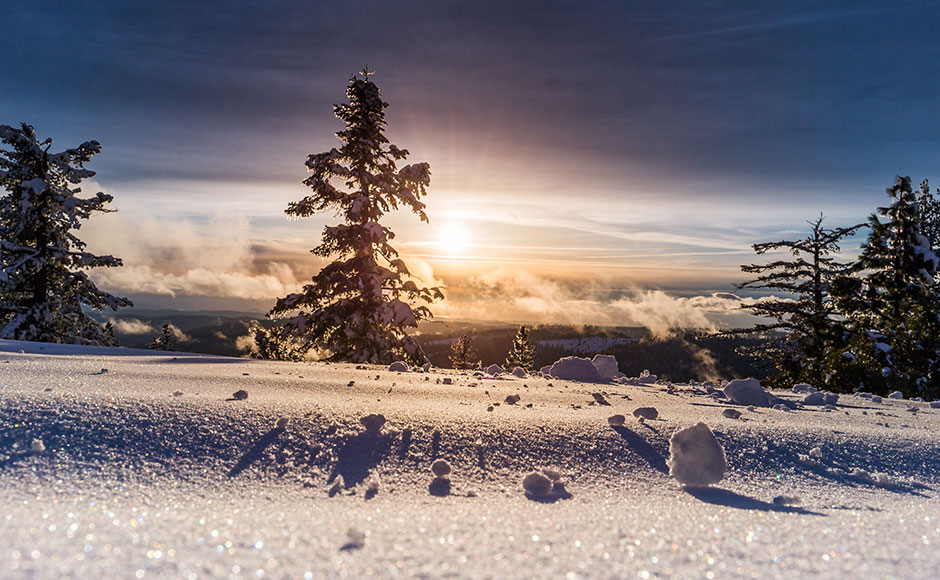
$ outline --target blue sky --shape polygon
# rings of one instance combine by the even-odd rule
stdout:
[[[282,215],[288,201],[303,196],[304,158],[335,145],[332,105],[342,100],[348,76],[368,64],[388,103],[389,138],[432,167],[428,226],[402,215],[391,218],[401,249],[429,275],[454,289],[447,315],[490,311],[523,320],[536,314],[512,306],[531,303],[535,280],[563,289],[568,300],[605,302],[604,291],[663,289],[682,296],[730,289],[754,242],[797,236],[822,211],[833,226],[865,221],[897,174],[940,180],[940,8],[930,2],[349,2],[5,1],[0,7],[4,83],[0,83],[0,124],[30,123],[63,148],[93,137],[104,149],[94,163],[96,185],[114,194],[119,213],[94,220],[84,229],[95,250],[124,256],[127,272],[102,278],[103,284],[149,303],[190,307],[263,305],[312,274],[318,265],[306,254],[331,216],[291,223]],[[503,309],[485,308],[493,296],[492,279],[528,279]]]

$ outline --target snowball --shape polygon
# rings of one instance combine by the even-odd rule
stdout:
[[[38,453],[46,451],[46,448],[43,441],[37,438],[31,440],[30,451]]]
[[[236,400],[244,400],[248,398],[248,392],[245,390],[239,390],[234,393],[233,392],[232,398]]]
[[[388,370],[391,372],[408,372],[408,366],[402,361],[395,361],[389,365]]]
[[[431,465],[431,471],[434,476],[440,478],[447,476],[451,473],[451,467],[447,461],[443,459],[436,459]]]
[[[522,483],[524,489],[527,494],[537,497],[544,496],[550,494],[553,486],[551,479],[542,473],[532,472],[525,476]]]
[[[564,357],[553,364],[548,373],[553,377],[560,379],[584,382],[600,382],[601,379],[596,367],[589,359],[576,357]]]
[[[623,426],[625,423],[625,419],[624,415],[617,414],[609,417],[608,420],[609,425],[614,426]]]
[[[645,419],[656,419],[658,416],[658,412],[656,408],[652,407],[640,407],[636,409],[632,413],[634,417],[641,417]]]
[[[592,360],[592,363],[595,367],[602,381],[603,380],[610,380],[619,372],[619,366],[616,357],[612,355],[606,355],[596,354]]]
[[[888,395],[888,398],[895,399],[903,399],[903,394],[899,391],[894,391]]]
[[[511,374],[519,378],[525,378],[526,376],[526,370],[521,367],[517,366],[512,369],[512,373]]]
[[[371,414],[361,418],[360,422],[365,428],[368,433],[373,434],[378,434],[381,430],[387,419],[381,414]]]
[[[821,459],[823,455],[822,451],[820,447],[813,447],[808,453],[809,456],[815,459]]]
[[[699,423],[691,427],[675,432],[670,441],[670,456],[668,463],[670,470],[670,475],[684,485],[691,486],[706,486],[721,480],[727,467],[724,451],[711,431],[705,423]]]
[[[726,396],[734,402],[743,405],[766,407],[770,405],[767,392],[762,388],[759,381],[753,378],[746,379],[736,379],[731,381],[725,386],[723,391]]]
[[[733,419],[737,419],[741,417],[741,412],[735,409],[727,408],[722,413],[724,417]]]
[[[505,370],[497,364],[493,364],[485,368],[485,373],[491,376],[496,376],[500,374],[504,374]]]

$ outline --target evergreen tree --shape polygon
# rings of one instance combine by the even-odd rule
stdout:
[[[479,367],[480,362],[472,345],[472,337],[469,335],[461,335],[452,346],[452,352],[449,359],[454,369],[466,369]]]
[[[149,349],[155,350],[170,351],[175,350],[174,345],[175,347],[174,327],[167,323],[162,325],[161,332],[148,346]]]
[[[856,276],[843,281],[839,290],[840,306],[855,329],[852,354],[860,358],[868,368],[869,383],[865,385],[876,390],[897,388],[909,396],[918,395],[930,397],[940,395],[940,350],[937,285],[935,279],[938,267],[938,259],[922,229],[924,224],[920,201],[912,189],[910,177],[898,177],[894,185],[886,190],[892,202],[887,206],[879,208],[869,219],[870,235],[861,252],[855,271]]]
[[[839,388],[835,383],[838,368],[844,363],[840,358],[846,344],[847,334],[831,295],[832,283],[849,273],[853,264],[836,261],[833,255],[839,253],[841,240],[854,233],[865,224],[844,228],[827,229],[822,226],[824,218],[820,217],[810,223],[811,231],[807,237],[799,240],[762,243],[752,246],[759,255],[775,251],[785,251],[792,255],[792,259],[778,259],[765,264],[742,265],[742,271],[757,276],[752,280],[737,284],[737,288],[768,289],[785,295],[766,298],[743,307],[755,315],[773,321],[756,324],[753,328],[731,332],[768,333],[779,331],[780,339],[768,334],[768,341],[755,353],[772,360],[777,372],[769,381],[777,387],[789,388],[794,383],[807,382],[819,387]]]
[[[289,317],[285,330],[312,347],[329,353],[328,360],[384,364],[401,358],[417,365],[426,358],[418,343],[407,331],[432,314],[426,305],[413,307],[407,302],[418,300],[430,303],[443,297],[440,289],[419,287],[410,277],[408,269],[389,242],[395,237],[392,231],[378,222],[385,214],[400,207],[409,209],[427,222],[422,198],[431,179],[428,163],[417,163],[398,168],[397,163],[407,157],[409,152],[389,143],[384,135],[386,103],[381,98],[378,87],[369,79],[370,72],[362,71],[363,78],[351,77],[346,93],[350,102],[334,106],[334,114],[345,123],[345,129],[336,134],[343,144],[340,148],[308,156],[307,166],[311,174],[304,182],[314,193],[288,205],[286,214],[304,218],[322,211],[333,211],[342,215],[344,223],[324,228],[322,243],[311,251],[317,256],[338,258],[322,269],[302,291],[279,299],[268,316]],[[335,187],[334,181],[341,181],[346,189]]]
[[[307,353],[312,349],[310,344],[299,342],[290,335],[285,334],[283,327],[276,327],[268,329],[259,324],[255,324],[248,330],[253,339],[253,346],[250,353],[251,358],[269,360],[299,362],[305,360]]]
[[[116,309],[132,305],[130,301],[99,290],[85,273],[90,268],[122,266],[121,260],[110,255],[98,256],[84,251],[86,244],[73,233],[95,212],[112,212],[104,206],[112,201],[112,196],[100,192],[89,198],[80,198],[78,183],[96,174],[83,166],[101,150],[98,142],[90,141],[58,153],[50,153],[51,138],[40,142],[32,126],[24,124],[18,129],[4,125],[0,126],[0,139],[9,149],[0,149],[0,184],[6,191],[0,202],[0,338],[47,342],[110,345],[114,340],[82,307],[100,311],[105,308]]]
[[[511,370],[516,367],[520,367],[527,371],[531,370],[534,362],[535,348],[530,342],[528,329],[521,325],[513,340],[510,351],[505,361],[506,370]]]
[[[931,247],[935,252],[940,249],[940,199],[931,192],[929,186],[929,182],[925,180],[921,182],[917,198],[920,211],[920,215],[921,229],[923,234],[927,239]],[[940,195],[940,189],[936,192]]]

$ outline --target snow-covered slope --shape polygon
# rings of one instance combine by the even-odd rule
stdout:
[[[482,379],[451,371],[404,373],[351,365],[277,363],[207,356],[0,342],[0,578],[136,578],[529,577],[608,578],[643,577],[881,577],[926,578],[940,576],[940,501],[936,500],[940,476],[940,411],[921,403],[842,396],[834,411],[818,406],[792,411],[744,408],[707,396],[703,388],[687,385],[597,385],[533,378]],[[710,489],[685,491],[668,473],[666,462],[671,434],[702,421],[709,425],[727,455],[728,476]],[[528,472],[550,466],[563,472],[564,491],[542,498],[527,498],[520,483]],[[432,482],[431,462],[444,457],[453,469],[448,482]],[[367,434],[359,420],[370,413],[388,418],[380,434]],[[656,407],[659,418],[640,422],[631,415],[637,407]],[[606,419],[615,413],[628,417],[624,427],[611,427]],[[743,413],[738,420],[722,415],[730,407]],[[800,394],[774,393],[786,400],[799,401]]]

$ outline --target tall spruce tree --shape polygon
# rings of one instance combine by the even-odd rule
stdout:
[[[430,303],[443,297],[439,288],[419,287],[410,277],[408,269],[390,243],[395,233],[378,222],[388,211],[406,208],[417,214],[422,221],[428,221],[421,201],[431,180],[428,163],[417,163],[398,168],[397,164],[410,153],[390,143],[384,135],[386,103],[369,77],[372,73],[366,70],[350,79],[346,92],[349,102],[333,106],[335,115],[345,123],[345,129],[336,134],[343,144],[340,148],[309,156],[306,163],[311,174],[304,182],[314,193],[289,204],[286,214],[304,218],[323,211],[333,211],[343,216],[343,224],[325,227],[321,244],[312,250],[316,256],[338,258],[323,268],[302,291],[279,299],[268,316],[289,317],[284,326],[285,332],[326,353],[328,360],[370,363],[385,363],[401,359],[421,364],[426,358],[418,343],[407,331],[432,314],[425,304],[414,308],[408,303],[418,300]],[[335,182],[343,182],[345,189],[336,186]]]
[[[756,316],[772,320],[766,323],[758,323],[753,328],[735,332],[766,333],[774,331],[782,333],[780,338],[768,340],[756,353],[770,359],[776,368],[776,374],[769,379],[775,386],[789,388],[793,383],[808,382],[818,387],[838,388],[836,371],[843,362],[840,357],[846,344],[847,333],[837,312],[831,294],[832,284],[852,270],[852,264],[837,261],[833,255],[840,252],[840,242],[865,225],[828,229],[822,226],[824,217],[809,222],[811,233],[803,239],[754,244],[753,248],[758,255],[776,251],[787,251],[793,258],[775,260],[765,264],[741,265],[742,272],[757,275],[754,279],[735,285],[739,288],[764,289],[784,294],[743,306]]]
[[[96,174],[83,167],[101,148],[95,140],[58,153],[50,153],[52,139],[39,140],[32,126],[24,124],[19,128],[0,126],[0,139],[7,148],[0,149],[0,184],[6,191],[0,202],[0,338],[62,343],[115,345],[114,337],[87,314],[83,307],[99,311],[105,308],[116,309],[131,305],[130,301],[99,290],[85,272],[92,268],[122,266],[121,260],[110,255],[98,256],[85,251],[86,244],[73,233],[94,213],[115,211],[104,207],[114,198],[101,192],[90,198],[78,198],[80,181]]]
[[[529,330],[524,326],[520,326],[513,340],[510,351],[505,361],[506,370],[511,370],[516,367],[520,367],[527,371],[531,370],[534,363],[535,348],[529,339]]]
[[[886,190],[892,202],[881,208],[869,217],[870,234],[862,249],[855,271],[856,276],[844,279],[838,290],[840,306],[855,329],[852,353],[868,367],[868,387],[874,390],[897,389],[909,396],[918,395],[930,397],[940,396],[940,315],[935,277],[940,263],[923,229],[922,204],[913,190],[910,178],[899,176],[894,185]]]

